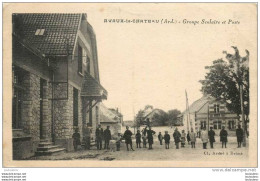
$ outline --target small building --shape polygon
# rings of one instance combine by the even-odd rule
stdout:
[[[99,105],[102,100],[107,98],[107,91],[101,86],[99,72],[97,51],[96,36],[92,27],[87,20],[87,14],[37,14],[33,13],[25,14],[13,14],[12,70],[13,90],[12,102],[13,155],[13,159],[21,159],[30,157],[36,154],[49,154],[61,151],[71,151],[73,147],[72,135],[77,128],[82,136],[82,128],[86,123],[94,130],[100,121]]]
[[[100,122],[101,126],[104,130],[108,127],[106,126],[110,126],[110,129],[112,137],[115,137],[119,134],[117,133],[122,133],[122,128],[123,116],[122,114],[117,111],[119,110],[111,109],[108,108],[103,104],[101,102],[100,107]]]
[[[215,99],[209,96],[203,96],[203,97],[192,103],[188,110],[185,110],[182,114],[178,116],[178,119],[182,121],[184,126],[184,130],[185,128],[187,132],[189,130],[192,128],[197,132],[204,128],[207,130],[211,127],[213,127],[213,128],[218,135],[220,130],[221,129],[223,125],[230,133],[234,132],[238,124],[241,124],[240,120],[238,115],[229,111],[226,107],[224,102],[222,101],[218,101]]]
[[[136,125],[134,125],[134,121],[132,120],[127,120],[123,121],[123,124],[122,124],[124,128],[127,126],[130,128],[132,128]]]

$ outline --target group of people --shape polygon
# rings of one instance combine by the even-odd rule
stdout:
[[[205,128],[201,131],[201,138],[203,145],[203,149],[207,149],[207,143],[210,142],[210,147],[213,148],[214,148],[214,142],[216,142],[215,137],[215,133],[212,126],[211,128],[210,126],[210,130],[207,132]],[[228,137],[228,133],[224,126],[223,125],[219,135],[220,137],[220,141],[222,144],[222,148],[227,148]],[[236,133],[238,148],[241,148],[241,143],[243,142],[243,138],[244,134],[243,129],[242,130],[241,125],[238,125],[238,128],[236,129]]]
[[[180,133],[177,127],[174,131],[173,136],[174,142],[176,146],[176,149],[179,149],[179,145],[181,142],[181,147],[185,147],[186,139],[191,148],[195,148],[196,144],[197,135],[192,128],[186,135],[184,130]],[[146,126],[142,131],[138,130],[135,136],[136,140],[136,148],[142,148],[140,143],[143,143],[143,148],[147,148],[146,146],[148,142],[149,147],[148,148],[150,150],[154,148],[152,146],[154,142],[153,139],[156,132],[152,130],[151,126]],[[110,128],[108,125],[104,131],[101,127],[99,124],[95,132],[96,137],[96,141],[97,149],[102,150],[102,143],[104,139],[104,149],[109,149],[109,144],[112,139]],[[134,151],[133,146],[132,139],[133,133],[130,131],[128,126],[126,126],[126,130],[122,136],[119,132],[116,138],[114,138],[116,143],[116,148],[119,152],[122,140],[125,140],[127,151],[131,150]],[[207,149],[207,143],[209,142],[211,148],[214,148],[214,142],[216,142],[215,137],[215,132],[211,126],[208,132],[205,127],[200,133],[200,137],[203,144],[203,149]],[[90,138],[91,130],[86,126],[83,130],[83,139],[84,145],[83,143],[85,149],[90,149]],[[163,139],[165,143],[165,149],[169,149],[170,140],[171,138],[167,130],[163,136],[159,131],[158,138],[160,145],[163,145]],[[228,136],[228,132],[226,131],[224,125],[219,134],[220,138],[220,142],[222,142],[222,148],[227,147]],[[236,130],[236,134],[237,138],[238,148],[240,148],[243,140],[243,130],[239,124]],[[73,135],[73,141],[74,149],[77,150],[77,147],[80,143],[80,135],[78,132],[78,128]]]

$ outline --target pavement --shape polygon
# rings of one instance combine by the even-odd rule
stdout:
[[[248,159],[248,143],[247,147],[237,148],[236,137],[229,137],[228,139],[227,148],[222,148],[219,138],[216,138],[216,142],[214,145],[214,149],[209,148],[210,146],[208,142],[207,149],[202,149],[202,143],[198,137],[195,150],[191,148],[191,146],[186,143],[185,148],[176,149],[174,144],[171,139],[170,145],[170,149],[165,149],[165,145],[160,145],[158,140],[154,140],[153,149],[148,151],[148,148],[136,148],[135,142],[133,139],[133,147],[135,151],[127,151],[124,143],[121,144],[121,151],[100,150],[96,150],[94,147],[90,150],[80,150],[76,152],[69,152],[54,156],[48,156],[34,157],[30,159],[37,160],[106,160],[110,161],[115,160],[134,160],[138,161],[145,160],[143,161],[163,160],[170,161],[168,160],[191,161],[196,161],[194,160],[203,161],[210,161],[218,159],[218,161],[223,161],[227,160],[232,161],[232,160],[237,161],[238,159],[243,160]]]

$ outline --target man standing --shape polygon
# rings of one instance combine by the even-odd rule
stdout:
[[[238,148],[241,148],[241,144],[243,140],[243,129],[241,129],[241,125],[238,125],[238,129],[236,129],[236,134],[237,138]]]
[[[176,146],[176,149],[179,149],[179,144],[181,135],[177,128],[176,128],[173,134],[174,141]]]
[[[150,126],[148,131],[147,129],[147,139],[148,137],[149,150],[154,148],[152,148],[153,140],[153,136],[155,133],[156,132],[152,130]]]
[[[130,143],[131,150],[134,151],[134,149],[132,147],[132,140],[131,136],[134,134],[130,131],[128,126],[126,126],[126,131],[124,133],[123,137],[124,137],[127,148],[127,151],[129,151],[129,145]]]
[[[72,136],[73,140],[74,151],[77,151],[78,145],[80,145],[80,136],[78,128],[75,129],[75,134],[74,132]]]
[[[201,132],[201,138],[203,145],[203,149],[207,149],[208,135],[208,131],[207,133],[205,126]]]
[[[228,134],[227,131],[226,131],[224,126],[222,126],[222,130],[220,132],[220,140],[222,143],[222,148],[225,146],[226,149],[227,138]]]
[[[102,145],[103,133],[103,129],[102,129],[100,124],[99,124],[97,129],[96,130],[96,135],[97,149],[101,150],[102,149]]]
[[[109,130],[110,126],[107,126],[107,128],[104,132],[104,136],[105,144],[104,149],[109,149],[109,142],[111,139],[111,131]]]
[[[213,144],[215,141],[215,133],[212,126],[211,128],[210,126],[210,131],[208,132],[209,140],[211,148],[213,148]]]

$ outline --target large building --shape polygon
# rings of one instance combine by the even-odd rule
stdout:
[[[82,136],[82,128],[84,124],[89,125],[94,130],[100,121],[99,104],[102,100],[107,98],[107,91],[101,86],[100,82],[97,51],[96,36],[92,27],[87,20],[87,14],[13,14],[13,39],[12,52],[13,92],[12,117],[13,139],[13,159],[21,159],[29,157],[35,154],[49,154],[65,150],[71,151],[73,147],[72,135],[77,128]]]
[[[213,98],[208,96],[203,96],[203,97],[192,103],[188,110],[186,110],[180,115],[177,117],[183,122],[184,128],[187,131],[191,129],[192,128],[197,132],[204,128],[207,130],[211,127],[213,127],[213,128],[218,135],[222,126],[226,126],[225,127],[230,133],[234,132],[238,124],[241,124],[239,120],[239,116],[236,114],[232,113],[226,108],[225,103],[221,101],[217,101]]]

